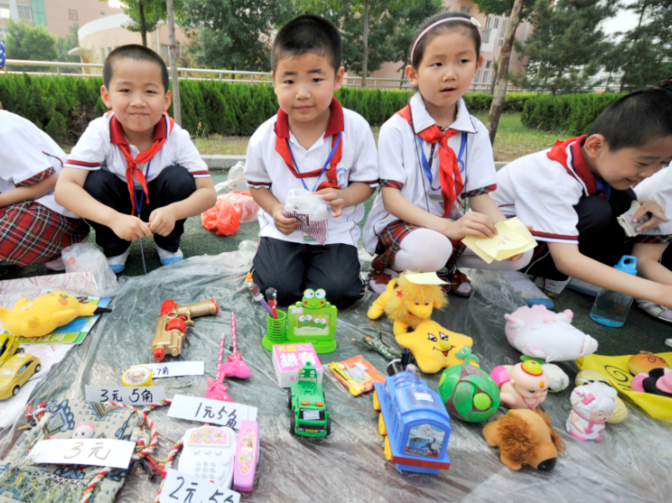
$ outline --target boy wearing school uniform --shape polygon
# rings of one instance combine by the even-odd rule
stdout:
[[[639,297],[667,306],[672,305],[672,287],[629,275],[613,268],[623,254],[628,253],[632,246],[616,218],[629,209],[636,196],[632,188],[670,162],[672,155],[672,91],[659,87],[630,94],[616,101],[601,113],[586,135],[557,142],[551,149],[525,156],[510,163],[497,173],[497,189],[491,196],[507,216],[516,216],[532,228],[532,233],[540,243],[529,265],[521,271],[541,279],[546,293],[558,294],[571,278],[597,286]],[[642,207],[634,222],[649,211],[654,217],[639,230],[645,230],[666,219],[660,207],[653,201],[640,201]]]
[[[244,176],[259,206],[260,241],[253,263],[252,275],[255,283],[264,291],[270,286],[278,290],[278,304],[288,305],[302,299],[304,289],[325,288],[327,300],[343,309],[362,297],[363,290],[357,246],[361,232],[358,224],[364,216],[363,202],[371,196],[378,182],[376,146],[369,125],[359,114],[343,108],[333,95],[341,86],[344,70],[341,66],[341,43],[339,31],[330,21],[312,15],[304,15],[293,19],[279,31],[274,41],[271,56],[274,86],[280,107],[278,114],[261,125],[250,139]],[[298,229],[299,220],[284,216],[284,206],[290,189],[304,189],[319,194],[333,211],[328,219],[326,240],[323,246]]]
[[[88,226],[76,215],[55,202],[53,191],[67,155],[49,136],[28,120],[10,112],[0,109],[0,200],[0,260],[3,265],[17,265],[22,267],[33,264],[46,263],[49,270],[62,270],[64,267],[60,257],[63,248],[85,240],[88,235]]]
[[[179,245],[186,218],[198,214],[214,205],[216,195],[208,170],[188,134],[165,113],[170,105],[171,93],[168,89],[168,73],[164,61],[151,50],[139,45],[128,45],[117,48],[107,56],[104,66],[104,85],[101,89],[102,100],[112,110],[91,123],[71,152],[56,190],[56,198],[64,206],[83,217],[95,228],[97,244],[102,247],[112,270],[117,273],[124,269],[132,240],[153,237],[163,266],[183,259]]]

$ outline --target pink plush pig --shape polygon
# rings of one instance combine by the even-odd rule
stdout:
[[[511,345],[527,356],[544,359],[548,363],[555,361],[568,361],[592,354],[597,350],[598,344],[595,339],[570,324],[574,314],[569,309],[561,313],[550,312],[545,306],[535,305],[530,308],[526,306],[519,308],[511,314],[505,314],[506,323],[505,330],[507,338]]]

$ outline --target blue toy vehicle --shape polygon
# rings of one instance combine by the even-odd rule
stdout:
[[[418,378],[415,373],[415,366],[409,365],[406,370],[386,378],[385,383],[376,383],[373,398],[374,409],[381,411],[379,418],[379,431],[385,438],[385,457],[394,463],[399,470],[414,472],[437,474],[440,469],[449,469],[450,461],[446,451],[451,431],[450,418],[442,401],[438,394],[427,386],[426,382]]]

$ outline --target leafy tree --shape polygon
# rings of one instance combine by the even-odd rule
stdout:
[[[292,3],[279,0],[183,0],[183,10],[180,20],[182,25],[199,31],[192,35],[194,43],[191,48],[197,62],[209,68],[223,68],[235,70],[270,71],[269,42],[272,38],[274,29],[290,18],[293,12]]]
[[[69,62],[80,62],[80,58],[76,56],[67,55],[71,49],[78,47],[79,42],[77,33],[79,29],[79,24],[76,20],[71,26],[68,34],[64,37],[57,37],[56,43],[57,59],[58,61]],[[81,73],[81,69],[66,67],[61,69],[61,73]]]
[[[620,82],[620,93],[626,88],[636,89],[652,84],[669,77],[672,67],[672,50],[671,46],[672,38],[669,27],[672,22],[672,0],[638,0],[623,7],[632,12],[638,21],[638,26],[626,33],[618,33],[622,38],[614,47],[606,59],[605,70],[612,72],[622,71]]]
[[[390,13],[394,20],[394,29],[390,37],[390,44],[393,51],[393,55],[390,61],[400,61],[403,63],[402,70],[410,61],[410,48],[415,31],[422,22],[429,17],[443,10],[443,4],[442,0],[410,0],[399,5]]]
[[[156,30],[159,22],[167,20],[167,9],[166,0],[124,0],[121,5],[123,12],[131,18],[131,22],[123,27],[135,33],[140,31],[143,45],[147,47],[147,33]],[[182,0],[174,0],[176,13],[179,17],[182,11]],[[99,0],[106,2],[108,0]]]
[[[559,92],[568,93],[580,91],[588,84],[601,67],[600,62],[612,47],[601,28],[601,22],[614,15],[618,5],[617,0],[537,0],[534,11],[529,18],[535,29],[523,48],[524,54],[530,57],[523,85],[527,87],[551,91],[554,95]]]
[[[5,53],[8,59],[30,60],[37,61],[52,61],[56,60],[57,55],[55,38],[49,32],[46,26],[40,24],[35,26],[24,20],[17,22],[7,19],[7,23],[8,33],[6,41]],[[21,71],[48,71],[51,67],[21,66],[17,66],[12,68]]]

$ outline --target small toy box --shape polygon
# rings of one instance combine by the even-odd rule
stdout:
[[[312,343],[300,343],[296,344],[291,344],[277,345],[273,346],[272,353],[273,364],[279,385],[284,388],[289,388],[292,381],[297,381],[298,377],[298,372],[305,363],[310,362],[314,364],[317,370],[317,377],[318,383],[322,384],[323,374],[323,368],[315,351]]]

